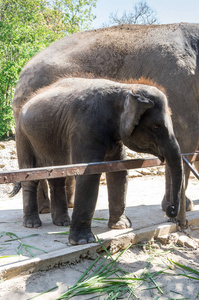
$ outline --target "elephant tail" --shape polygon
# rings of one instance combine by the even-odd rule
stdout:
[[[18,183],[15,183],[13,188],[11,192],[9,193],[9,197],[14,197],[20,190],[22,186],[21,187],[21,182],[16,182]]]

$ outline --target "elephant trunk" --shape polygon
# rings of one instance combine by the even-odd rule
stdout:
[[[167,150],[164,156],[170,172],[172,187],[172,203],[171,203],[167,206],[166,213],[169,218],[173,218],[177,217],[180,207],[181,201],[183,201],[181,193],[182,192],[184,175],[183,170],[183,166],[180,148],[178,143],[175,137],[171,137],[173,138],[170,140],[166,146],[166,150]]]

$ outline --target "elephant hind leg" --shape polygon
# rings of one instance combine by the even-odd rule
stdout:
[[[50,213],[50,200],[48,194],[48,187],[47,180],[40,180],[38,186],[37,191],[37,195],[38,209],[40,214]]]
[[[37,201],[37,191],[38,181],[24,181],[23,183],[22,181],[23,197],[23,215],[24,213],[23,220],[24,226],[29,227],[40,227],[41,225],[41,221],[39,217]],[[32,168],[36,167],[36,160],[33,149],[32,148],[30,143],[24,135],[20,132],[16,132],[16,139],[17,151],[19,166],[20,169]]]
[[[51,213],[52,219],[54,224],[60,226],[68,226],[70,223],[70,219],[68,213],[68,208],[65,191],[65,178],[56,178],[52,179],[48,179],[49,184],[50,188],[51,200]]]
[[[40,214],[50,213],[51,209],[50,205],[51,206],[49,197],[48,192],[48,185],[46,180],[40,180],[38,185],[37,194],[38,209]],[[68,208],[73,208],[74,204],[74,200],[75,184],[75,177],[68,176],[66,179],[65,186],[66,197],[68,204]]]
[[[37,228],[41,226],[41,221],[39,217],[38,211],[37,200],[37,189],[38,181],[27,181],[29,182],[24,182],[22,183],[23,193],[23,212],[24,214],[23,219],[23,223],[25,227],[34,228],[32,227]]]
[[[66,192],[66,196],[68,204],[68,208],[73,208],[74,204],[74,200],[75,186],[75,177],[73,176],[68,176],[66,179],[65,186]]]

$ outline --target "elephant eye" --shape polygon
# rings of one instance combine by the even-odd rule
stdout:
[[[160,131],[161,127],[161,125],[156,123],[152,125],[151,130],[152,132],[157,133]]]

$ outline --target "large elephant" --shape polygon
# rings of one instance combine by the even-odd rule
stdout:
[[[171,108],[175,134],[183,153],[189,153],[193,152],[198,148],[199,108],[199,62],[198,58],[199,48],[199,24],[184,24],[163,25],[127,25],[101,29],[75,34],[69,37],[64,38],[54,43],[49,47],[37,54],[25,67],[20,77],[15,93],[13,105],[15,119],[17,120],[21,107],[30,99],[31,94],[38,89],[49,85],[56,81],[58,77],[68,76],[79,73],[91,73],[96,76],[110,78],[116,78],[120,80],[132,78],[148,77],[154,80],[165,88],[168,96],[169,104]],[[172,192],[172,187],[168,168],[166,168],[166,195],[162,204],[164,211],[170,201],[170,195]],[[185,188],[187,187],[189,171],[185,166]],[[187,200],[187,210],[191,209],[192,203]]]
[[[20,168],[30,168],[47,166],[117,160],[126,158],[123,144],[133,150],[153,154],[159,157],[162,161],[166,160],[169,167],[173,185],[172,205],[167,206],[167,215],[172,218],[176,217],[178,213],[182,186],[183,186],[183,169],[180,149],[174,134],[167,99],[164,93],[154,86],[137,84],[124,84],[103,79],[66,78],[59,80],[47,88],[38,91],[21,109],[16,125],[16,135],[18,159]],[[91,223],[97,199],[100,174],[76,176],[75,198],[69,238],[70,244],[81,244],[94,241],[95,238],[91,230]],[[110,228],[125,228],[130,227],[131,223],[125,215],[125,203],[127,184],[127,171],[107,173],[107,181],[110,216],[108,224]],[[67,201],[65,195],[65,178],[48,179],[51,195],[51,212],[53,224],[67,226],[70,222],[67,209]],[[41,227],[37,204],[37,189],[38,181],[22,182],[23,194],[24,225],[28,227]]]

